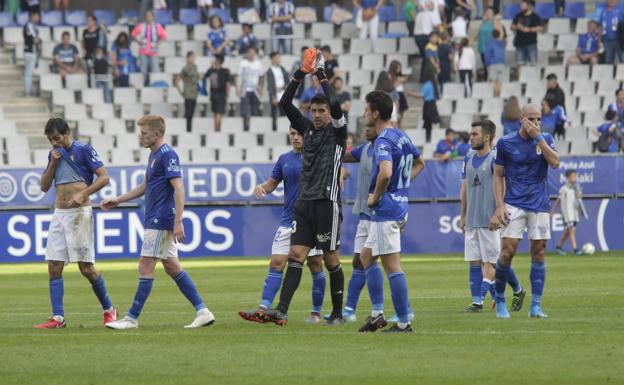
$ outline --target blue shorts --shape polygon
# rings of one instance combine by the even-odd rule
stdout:
[[[537,58],[538,52],[536,43],[528,46],[522,47],[516,47],[516,63],[519,65],[523,65],[527,64],[532,65],[537,65]]]

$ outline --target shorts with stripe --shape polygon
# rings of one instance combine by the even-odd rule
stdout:
[[[338,250],[340,245],[340,230],[342,219],[341,204],[327,199],[321,200],[303,201],[299,200],[295,203],[293,224],[290,244],[309,247],[324,251],[331,251]]]
[[[169,230],[145,229],[143,242],[140,256],[162,259],[174,258],[178,258],[178,252],[176,244],[174,242],[173,232]]]
[[[403,220],[397,221],[385,221],[379,222],[375,221],[371,221],[369,225],[367,238],[364,245],[365,248],[371,248],[373,256],[379,256],[397,253],[401,252],[401,233],[407,222],[407,217]]]

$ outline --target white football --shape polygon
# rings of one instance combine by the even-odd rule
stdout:
[[[593,255],[595,252],[595,246],[591,243],[585,243],[582,248],[582,249],[583,254],[589,255]]]

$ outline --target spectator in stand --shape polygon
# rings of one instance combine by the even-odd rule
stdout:
[[[425,58],[426,47],[429,41],[431,33],[435,31],[435,29],[440,23],[440,19],[439,14],[432,0],[427,0],[422,6],[423,8],[416,16],[414,28],[414,35],[416,44],[418,47],[421,58]]]
[[[494,12],[492,7],[487,7],[484,13],[484,17],[478,32],[477,41],[477,49],[479,53],[484,64],[485,73],[485,77],[489,80],[488,71],[488,66],[486,63],[486,50],[489,42],[492,38],[493,34],[492,33],[494,29]]]
[[[243,23],[242,26],[242,35],[238,39],[236,43],[237,49],[239,55],[245,55],[249,47],[252,47],[259,51],[259,46],[258,41],[253,32],[253,24]]]
[[[458,153],[457,148],[459,143],[456,132],[452,128],[447,128],[445,134],[445,138],[440,140],[437,145],[436,149],[433,154],[435,159],[437,159],[441,162],[448,162],[454,158],[458,157]]]
[[[416,96],[416,94],[412,94],[405,90],[404,84],[407,80],[407,76],[403,75],[401,63],[398,61],[394,60],[390,62],[388,73],[392,82],[394,89],[393,93],[396,94],[398,111],[399,115],[398,123],[400,127],[405,112],[409,107],[406,95],[409,94],[409,96]]]
[[[109,68],[111,67],[109,60],[105,53],[104,49],[101,47],[97,47],[93,59],[93,65],[94,79],[96,88],[102,88],[104,101],[106,103],[112,103]]]
[[[517,97],[513,96],[508,99],[506,104],[503,110],[501,118],[501,122],[503,126],[503,135],[507,135],[519,131],[521,124],[521,111]]]
[[[599,20],[602,25],[602,42],[604,46],[605,54],[605,60],[606,64],[615,64],[615,57],[617,56],[620,64],[624,63],[624,52],[621,47],[619,39],[618,26],[624,20],[624,16],[616,0],[607,0],[607,7],[602,12]]]
[[[137,71],[136,59],[134,57],[130,48],[130,40],[128,34],[125,32],[120,32],[111,48],[110,55],[111,61],[113,68],[113,73],[115,81],[115,85],[119,87],[129,87],[129,74]]]
[[[277,118],[283,114],[279,105],[279,101],[283,94],[286,87],[290,81],[288,73],[285,68],[281,64],[281,54],[278,52],[273,52],[270,54],[271,66],[266,74],[269,99],[271,104],[271,115],[273,123],[273,130],[277,130]]]
[[[60,10],[65,12],[69,11],[69,0],[54,0],[54,9],[56,10]]]
[[[32,12],[41,13],[40,5],[40,1],[38,0],[25,0],[24,2],[20,1],[20,4],[23,10],[28,12],[30,13]]]
[[[553,73],[546,76],[547,82],[547,90],[544,98],[551,99],[553,103],[553,107],[557,106],[561,106],[565,110],[566,108],[564,91],[559,87],[557,76]]]
[[[202,19],[205,21],[209,20],[210,15],[210,11],[213,7],[213,0],[197,0],[197,6],[199,9],[202,15]]]
[[[600,53],[600,47],[601,43],[598,24],[593,19],[587,22],[587,33],[579,35],[578,44],[576,51],[576,56],[568,58],[567,65],[584,64],[589,64],[594,65],[598,64],[598,61]]]
[[[90,74],[92,73],[94,65],[93,63],[97,47],[103,49],[105,55],[107,50],[107,31],[104,26],[100,27],[97,23],[97,18],[93,15],[87,15],[87,26],[85,30],[83,30],[81,44],[82,52],[86,67],[86,71],[89,76],[88,79],[89,87],[91,84]]]
[[[186,56],[186,64],[181,71],[176,77],[175,82],[176,87],[184,99],[186,126],[187,132],[192,132],[192,121],[194,116],[198,94],[198,85],[200,77],[197,66],[195,63],[196,59],[195,52],[189,51]]]
[[[330,83],[335,79],[335,77],[341,75],[338,69],[339,65],[337,60],[332,54],[330,46],[325,45],[321,47],[321,52],[325,61],[325,73],[327,78]]]
[[[219,132],[221,129],[221,123],[222,117],[225,113],[230,85],[230,73],[228,69],[222,67],[224,60],[223,55],[218,55],[213,58],[212,66],[205,74],[203,78],[203,83],[204,89],[209,89],[206,87],[207,79],[210,83],[209,87],[210,93],[211,110],[214,116],[215,131]]]
[[[140,67],[144,77],[144,85],[149,85],[149,73],[158,71],[158,43],[167,38],[167,33],[161,24],[154,21],[154,15],[152,11],[148,10],[144,15],[144,22],[137,25],[132,32],[132,37],[140,44],[139,55]]]
[[[270,19],[272,26],[273,44],[272,51],[288,55],[292,54],[293,36],[293,28],[295,8],[292,2],[281,0],[276,0],[276,2],[272,3],[270,9]]]
[[[560,106],[555,105],[554,100],[548,97],[542,100],[542,109],[541,128],[542,132],[548,133],[554,137],[565,138],[565,125],[567,121],[567,117],[564,109]]]
[[[79,50],[74,44],[70,43],[70,33],[66,31],[62,33],[62,42],[55,47],[53,51],[53,60],[56,70],[64,79],[66,74],[82,73],[80,62]]]
[[[25,96],[33,96],[32,85],[32,78],[37,64],[38,56],[38,52],[40,52],[41,46],[41,40],[39,36],[39,30],[40,14],[37,12],[29,12],[29,21],[23,26],[24,50],[23,56],[24,58],[24,88]]]
[[[379,8],[383,5],[383,0],[353,0],[353,7],[358,9],[356,16],[356,24],[359,31],[359,39],[365,39],[369,38],[373,40],[378,38],[379,19],[378,12]]]
[[[624,135],[624,89],[620,88],[615,93],[616,97],[616,101],[608,105],[607,111],[613,111],[616,113],[616,117],[619,129]]]
[[[348,152],[352,151],[354,143],[355,143],[355,136],[354,134],[349,132],[348,134],[347,132],[346,146],[346,150],[344,151]]]
[[[535,13],[533,8],[535,3],[534,0],[522,0],[520,4],[521,12],[514,17],[511,27],[512,30],[516,31],[516,35],[514,39],[514,45],[516,49],[517,75],[519,79],[520,73],[520,67],[526,64],[533,66],[537,65],[537,57],[538,53],[537,46],[537,33],[541,33],[544,29],[542,21],[539,16]]]
[[[450,37],[447,32],[443,32],[439,34],[438,54],[438,58],[440,66],[440,72],[438,76],[438,80],[440,89],[443,93],[444,88],[444,84],[450,82],[452,79],[453,63],[455,52],[450,40]]]
[[[463,9],[465,14],[465,19],[469,21],[471,18],[472,12],[476,10],[475,4],[473,0],[446,0],[445,17],[447,23],[450,23],[450,20],[452,20],[452,14],[458,7]]]
[[[472,95],[473,74],[476,68],[476,58],[475,53],[469,42],[468,38],[462,38],[454,59],[455,66],[459,73],[460,81],[464,84],[466,97],[471,97]]]
[[[432,32],[429,36],[429,42],[425,49],[425,62],[422,66],[421,74],[421,78],[424,78],[424,74],[428,71],[433,71],[436,77],[441,73],[440,62],[438,52],[439,34],[436,32]],[[423,80],[420,81],[423,82]]]
[[[415,0],[407,0],[404,5],[403,10],[403,14],[406,24],[409,36],[412,37],[414,36],[414,29],[415,19],[417,12],[417,8]]]
[[[210,23],[211,30],[207,33],[206,50],[208,56],[223,55],[228,55],[227,48],[229,44],[229,40],[226,33],[222,19],[218,15],[214,15],[210,17],[209,25]]]
[[[310,76],[310,87],[306,88],[301,97],[300,102],[299,108],[302,114],[310,119],[310,114],[309,109],[311,104],[311,100],[318,94],[325,94],[321,86],[320,82],[316,76]]]
[[[605,115],[605,122],[595,129],[594,132],[599,138],[597,145],[598,151],[604,153],[617,153],[619,150],[619,134],[617,118],[617,113],[613,110],[608,110]]]
[[[452,23],[451,26],[453,38],[457,40],[467,37],[467,21],[465,18],[465,13],[463,9],[458,7],[455,11],[455,18]]]
[[[487,69],[488,79],[493,83],[494,95],[495,97],[499,97],[500,95],[505,72],[505,42],[501,38],[499,30],[493,29],[492,32],[492,38],[488,41],[485,49],[483,58]]]
[[[433,125],[439,123],[440,119],[437,107],[436,101],[439,97],[439,94],[437,86],[436,75],[431,69],[424,73],[424,82],[422,83],[420,92],[423,99],[423,127],[426,131],[426,141],[431,142],[431,133]]]
[[[238,71],[238,76],[237,93],[241,100],[241,114],[244,120],[244,130],[247,131],[249,127],[249,120],[250,116],[256,116],[260,115],[260,98],[264,90],[264,70],[261,62],[257,57],[257,51],[253,48],[249,48],[245,57],[240,63]]]
[[[342,111],[348,122],[349,119],[349,113],[351,106],[351,95],[348,91],[344,90],[344,80],[340,77],[335,77],[332,83],[336,93],[336,96],[341,106]]]
[[[459,143],[457,147],[457,155],[462,158],[466,156],[471,149],[471,146],[469,142],[470,141],[470,137],[468,133],[466,132],[460,132],[459,135]]]

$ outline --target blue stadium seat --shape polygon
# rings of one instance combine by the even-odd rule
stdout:
[[[566,2],[565,8],[564,11],[564,17],[566,17],[571,19],[575,19],[584,18],[586,14],[585,11],[585,3],[581,2],[569,3],[571,2]]]
[[[332,6],[325,6],[323,10],[323,21],[326,22],[332,22],[332,18],[333,8]]]
[[[61,11],[45,11],[47,12],[43,12],[41,19],[41,23],[46,26],[54,27],[63,25],[63,15]]]
[[[555,10],[554,3],[550,2],[552,3],[536,3],[535,8],[536,13],[539,15],[542,20],[548,20],[556,16]]]
[[[0,28],[9,27],[14,26],[15,24],[13,17],[13,15],[9,12],[3,12],[1,13],[0,14]]]
[[[172,10],[168,9],[164,10],[156,10],[154,15],[155,17],[155,21],[163,25],[168,25],[173,23],[173,17]]]
[[[65,14],[65,22],[67,25],[74,26],[83,26],[87,24],[87,16],[86,11],[82,10],[75,10],[73,11],[67,11]]]
[[[199,9],[195,8],[180,8],[179,21],[180,23],[186,25],[192,25],[201,24],[201,13]]]
[[[395,5],[384,5],[379,8],[378,13],[380,23],[381,22],[387,22],[396,21],[397,19],[396,10],[394,6]]]
[[[114,11],[110,10],[104,10],[100,9],[98,10],[94,10],[94,12],[93,13],[98,20],[98,23],[104,23],[109,26],[115,25],[116,23],[116,16]]]
[[[230,23],[230,10],[228,9],[212,8],[209,14],[211,16],[216,15],[220,17],[224,23],[225,24]]]
[[[130,9],[126,10],[123,10],[122,13],[122,18],[130,19],[135,18],[141,21],[142,21],[143,15],[139,15],[139,12],[135,9]]]
[[[29,16],[28,12],[21,12],[17,14],[17,24],[20,26],[24,26],[29,20]]]
[[[504,19],[513,19],[519,12],[520,14],[520,4],[516,3],[512,4],[506,4],[504,10]]]

